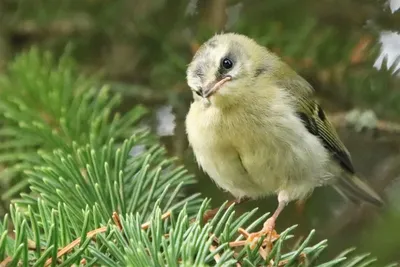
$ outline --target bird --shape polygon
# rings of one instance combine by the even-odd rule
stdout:
[[[278,217],[288,203],[309,197],[315,188],[327,185],[334,187],[339,193],[355,203],[365,202],[378,206],[383,206],[383,199],[366,182],[356,174],[350,154],[338,135],[315,96],[314,88],[292,68],[275,54],[246,35],[232,32],[215,34],[198,48],[187,68],[186,79],[193,96],[185,121],[187,138],[200,168],[222,189],[231,193],[238,202],[243,199],[259,199],[273,195],[277,196],[278,204],[272,216],[265,221],[262,230],[251,234],[252,239],[261,237],[273,231]]]

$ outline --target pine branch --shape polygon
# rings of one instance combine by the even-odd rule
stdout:
[[[376,260],[366,255],[348,257],[343,255],[326,262],[320,262],[320,255],[327,247],[326,240],[313,245],[311,241],[315,231],[311,231],[308,237],[294,249],[287,250],[287,241],[293,237],[294,225],[270,240],[263,240],[251,245],[244,241],[247,232],[253,231],[267,218],[268,214],[255,218],[256,209],[236,217],[233,204],[227,208],[223,205],[210,221],[203,223],[203,218],[211,200],[201,198],[199,194],[186,195],[186,186],[195,182],[194,177],[188,173],[184,167],[177,165],[174,159],[167,157],[166,152],[149,132],[140,129],[138,122],[138,109],[128,113],[129,117],[110,117],[110,109],[116,104],[101,93],[98,95],[91,91],[86,78],[74,79],[70,67],[65,67],[66,57],[57,64],[48,64],[49,57],[42,57],[40,53],[32,51],[17,58],[7,77],[3,77],[3,84],[8,85],[2,93],[1,104],[5,112],[3,138],[10,144],[2,150],[3,155],[9,151],[20,156],[6,161],[8,168],[14,168],[15,164],[25,164],[19,170],[31,191],[23,194],[10,205],[10,216],[6,215],[0,225],[0,266],[38,266],[49,265],[70,266],[77,264],[111,266],[258,266],[369,266]],[[15,234],[11,236],[9,230],[12,224]],[[18,90],[11,90],[12,80]],[[21,121],[24,126],[22,132],[19,127]]]
[[[43,55],[36,49],[32,49],[29,53],[19,56],[8,67],[7,73],[0,78],[0,120],[3,126],[0,130],[0,163],[3,168],[0,169],[0,178],[6,183],[15,184],[6,194],[2,194],[2,199],[8,199],[25,188],[28,183],[20,178],[21,171],[28,169],[40,160],[36,152],[38,148],[44,151],[51,151],[58,148],[68,152],[72,151],[73,143],[80,144],[88,143],[99,146],[108,142],[112,139],[117,143],[134,133],[139,133],[144,131],[138,128],[134,130],[133,125],[141,119],[146,112],[143,107],[138,106],[122,116],[114,111],[121,101],[121,96],[117,94],[111,95],[107,87],[98,87],[93,77],[82,77],[77,69],[75,63],[68,59],[67,52],[57,63],[50,54]]]
[[[89,227],[99,215],[97,208],[91,209],[87,208],[79,213],[83,215],[84,223],[77,226],[73,213],[67,208],[69,204],[60,205],[58,210],[52,210],[44,202],[39,200],[38,205],[41,209],[42,215],[36,214],[31,208],[27,214],[20,209],[12,210],[13,225],[18,225],[15,240],[5,239],[7,219],[0,226],[0,230],[3,234],[0,244],[0,255],[10,255],[1,262],[0,266],[4,266],[8,263],[13,266],[19,262],[48,266],[52,262],[56,262],[61,266],[67,266],[84,261],[87,265],[118,266],[223,266],[234,264],[241,266],[285,266],[299,266],[304,263],[308,266],[368,266],[375,260],[367,255],[352,257],[343,254],[328,262],[322,263],[318,262],[318,257],[327,248],[327,240],[323,241],[312,246],[310,244],[314,231],[297,247],[289,252],[282,252],[286,242],[293,237],[292,233],[296,226],[291,227],[281,233],[280,238],[274,242],[272,250],[267,254],[258,253],[261,243],[253,249],[247,246],[239,249],[230,248],[228,241],[242,239],[237,234],[237,228],[249,224],[245,231],[251,231],[267,217],[265,215],[253,220],[255,210],[247,212],[235,219],[233,206],[224,212],[221,206],[221,212],[213,220],[206,224],[199,224],[199,219],[190,225],[186,207],[174,213],[164,221],[167,216],[161,216],[161,210],[156,203],[150,222],[150,227],[140,223],[140,216],[131,214],[124,217],[114,215],[114,223],[109,219],[105,226],[91,231]],[[204,200],[196,216],[201,219],[209,202]],[[34,252],[26,245],[30,242],[37,242]],[[29,219],[37,218],[37,221],[33,220],[28,223]],[[69,243],[75,236],[80,237]],[[9,243],[22,244],[13,246]],[[45,221],[43,216],[48,216]]]
[[[369,110],[363,111],[356,109],[346,112],[339,112],[329,115],[332,122],[336,127],[345,127],[350,126],[359,132],[363,130],[376,130],[384,133],[396,135],[396,136],[400,134],[400,123],[389,121],[379,120],[373,111]]]

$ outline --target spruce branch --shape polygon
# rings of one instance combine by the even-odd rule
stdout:
[[[267,241],[260,239],[253,247],[243,241],[247,234],[266,220],[267,214],[255,218],[256,209],[236,216],[234,205],[223,204],[208,222],[202,221],[210,204],[210,199],[202,199],[199,194],[189,195],[185,193],[185,187],[197,181],[184,167],[177,164],[148,132],[137,126],[141,113],[136,109],[128,114],[136,118],[122,116],[115,119],[110,119],[110,109],[118,103],[93,92],[85,86],[88,82],[83,76],[78,83],[75,79],[62,81],[62,77],[71,77],[68,71],[56,64],[45,65],[49,62],[33,51],[20,57],[15,72],[8,73],[18,85],[25,84],[22,90],[12,91],[9,77],[3,79],[11,87],[2,92],[5,97],[0,102],[9,115],[4,117],[5,132],[16,134],[1,136],[11,144],[2,154],[10,151],[20,156],[4,161],[9,169],[18,164],[27,164],[17,170],[32,191],[23,194],[10,205],[10,212],[0,223],[0,266],[37,266],[50,265],[68,266],[83,264],[90,266],[268,266],[370,266],[375,259],[367,255],[350,257],[346,254],[322,263],[319,257],[327,247],[327,240],[312,245],[313,230],[304,241],[293,249],[287,250],[287,243],[293,236],[295,225]],[[71,96],[65,90],[66,83],[71,92],[77,93],[70,102],[54,96]],[[30,77],[30,71],[38,75],[38,88]],[[45,107],[45,113],[51,116],[43,116],[41,103],[46,103],[51,100],[55,101]],[[45,74],[38,71],[42,65],[47,67]],[[63,109],[65,103],[76,109]],[[28,126],[20,130],[19,121]],[[21,146],[15,145],[21,140],[26,142]],[[33,95],[33,88],[38,89],[38,95]],[[11,225],[15,235],[10,235]],[[33,70],[20,67],[31,66]],[[83,127],[85,120],[89,127]]]
[[[327,246],[326,240],[312,246],[310,244],[314,231],[296,248],[289,252],[283,252],[285,242],[293,237],[292,233],[296,226],[291,227],[280,234],[280,238],[275,241],[272,250],[266,254],[258,253],[259,247],[252,249],[248,246],[238,250],[232,250],[227,242],[222,241],[225,234],[231,233],[224,237],[231,241],[237,234],[235,230],[238,222],[241,227],[253,220],[254,211],[248,212],[234,219],[234,209],[223,210],[221,217],[209,223],[202,225],[197,221],[190,224],[186,207],[180,211],[162,216],[160,207],[156,204],[149,224],[141,224],[139,215],[129,214],[122,216],[114,214],[113,219],[108,221],[106,225],[94,230],[88,228],[91,218],[96,218],[99,210],[86,208],[83,212],[85,223],[80,225],[75,234],[79,237],[68,244],[66,241],[74,236],[68,228],[73,229],[77,226],[66,209],[62,208],[57,212],[41,202],[42,212],[49,215],[47,219],[51,224],[46,225],[45,221],[40,222],[33,226],[28,222],[22,209],[13,210],[12,220],[14,225],[21,225],[16,230],[16,238],[14,244],[26,244],[22,246],[10,246],[2,239],[0,246],[2,255],[12,254],[1,261],[0,266],[12,266],[20,262],[47,266],[54,261],[61,266],[67,266],[84,261],[87,265],[118,266],[225,266],[233,264],[240,266],[273,266],[299,266],[304,264],[308,266],[369,266],[374,260],[368,255],[362,255],[354,257],[344,257],[349,251],[326,263],[318,263],[318,258],[321,252],[325,250]],[[26,246],[28,238],[34,238],[38,236],[37,244],[41,247],[33,252]],[[5,228],[6,220],[1,226],[2,238],[7,232]],[[202,208],[196,216],[200,218],[205,215]],[[207,206],[209,201],[203,200],[202,207]],[[254,221],[262,222],[264,215]],[[57,227],[61,227],[60,233],[56,234]],[[61,216],[62,212],[66,212],[67,217]],[[69,224],[61,224],[64,219]],[[220,241],[215,242],[214,236]],[[247,231],[251,230],[249,224]]]
[[[96,83],[94,77],[85,77],[80,74],[74,62],[70,60],[67,52],[57,62],[50,53],[41,53],[38,49],[34,48],[27,53],[20,55],[8,66],[6,74],[0,77],[0,121],[2,125],[0,132],[0,163],[2,167],[0,171],[0,178],[6,183],[13,185],[9,191],[2,195],[2,199],[8,199],[26,187],[28,181],[20,179],[21,171],[28,169],[40,160],[36,152],[39,148],[44,151],[51,151],[55,149],[61,149],[68,152],[72,151],[74,143],[79,144],[89,143],[98,147],[113,139],[117,143],[133,134],[143,132],[137,126],[134,131],[133,126],[142,118],[146,111],[143,107],[138,106],[122,116],[114,111],[121,101],[121,96],[117,94],[111,95],[108,88],[104,86],[100,87]]]
[[[348,112],[339,112],[332,114],[328,115],[335,127],[347,127],[351,126],[358,132],[365,130],[375,130],[380,132],[397,136],[400,134],[400,123],[391,121],[383,120],[379,120],[373,111],[369,110],[362,111],[357,109],[355,109]]]

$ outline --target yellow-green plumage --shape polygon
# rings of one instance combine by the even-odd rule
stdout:
[[[283,79],[281,85],[288,89],[291,93],[295,95],[296,103],[296,111],[310,133],[320,138],[326,148],[330,153],[333,159],[340,165],[343,170],[342,176],[338,177],[338,181],[334,186],[341,194],[347,196],[351,201],[363,200],[379,206],[383,204],[379,195],[356,175],[351,158],[351,155],[339,137],[335,129],[325,114],[325,113],[315,98],[314,91],[310,84],[301,77],[292,73],[292,79]],[[283,68],[287,67],[284,63]]]
[[[235,34],[221,34],[213,37],[199,49],[188,68],[187,77],[189,85],[194,93],[194,101],[187,116],[186,125],[189,140],[199,164],[219,186],[228,191],[238,198],[244,197],[257,198],[276,192],[280,203],[285,203],[291,200],[306,197],[315,187],[331,183],[340,191],[354,199],[359,199],[375,204],[382,203],[380,197],[367,185],[355,175],[350,155],[315,99],[312,87],[286,64],[265,48],[260,46],[246,36]],[[203,93],[227,76],[231,78],[206,99]],[[221,64],[226,57],[232,59],[234,64],[230,70],[222,69]]]
[[[338,136],[334,128],[328,119],[320,106],[316,101],[303,98],[299,98],[299,107],[298,111],[299,115],[303,120],[308,130],[313,134],[319,137],[322,141],[334,160],[343,168],[343,175],[338,177],[338,180],[335,188],[346,196],[354,196],[357,198],[351,197],[349,198],[354,201],[358,198],[376,205],[382,205],[382,200],[369,186],[356,176],[350,154]]]

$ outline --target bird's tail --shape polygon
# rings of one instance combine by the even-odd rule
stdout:
[[[373,204],[377,206],[382,206],[384,203],[381,197],[367,184],[354,174],[349,174],[341,177],[338,182],[333,186],[340,194],[344,195],[352,201],[358,203],[356,202],[364,201]]]

